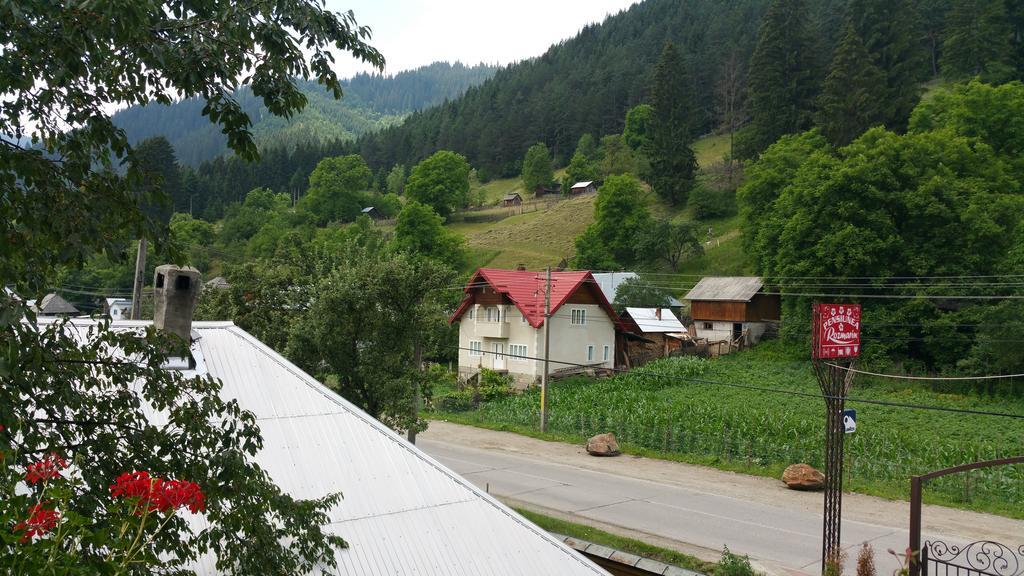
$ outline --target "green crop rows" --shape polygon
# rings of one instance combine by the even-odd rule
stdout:
[[[648,455],[672,458],[777,477],[788,464],[803,462],[822,468],[824,405],[820,399],[722,386],[715,381],[814,394],[819,392],[808,361],[798,360],[776,340],[751,351],[720,359],[675,358],[652,363],[638,370],[609,379],[574,378],[554,383],[550,393],[549,433],[555,437],[578,441],[597,433],[613,431],[626,449]],[[846,488],[893,498],[908,498],[910,476],[962,463],[1024,454],[1024,420],[873,405],[851,401],[847,406],[858,410],[858,432],[846,436]],[[1005,466],[942,478],[927,485],[925,501],[1024,517],[1024,466]],[[940,393],[900,382],[869,380],[858,376],[850,397],[901,403],[1024,414],[1024,401],[1020,397]],[[434,414],[455,421],[527,432],[539,430],[539,391],[531,390],[519,395],[481,405],[478,410],[457,414]]]

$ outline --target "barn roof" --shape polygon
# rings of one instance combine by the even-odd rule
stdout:
[[[511,192],[513,193],[506,194],[503,198],[504,202],[505,201],[513,200],[517,198],[521,198],[520,194],[517,192]]]
[[[606,272],[604,273],[594,273],[593,276],[609,301],[614,303],[620,285],[625,281],[631,279],[635,278],[639,275],[634,272]],[[668,306],[677,307],[682,306],[682,302],[674,296],[670,296]]]
[[[472,290],[485,284],[509,298],[526,318],[531,326],[538,329],[543,325],[544,317],[546,273],[533,271],[480,268],[471,278],[464,290],[467,296],[449,321],[454,323],[469,307],[471,300],[468,295]],[[575,293],[589,284],[596,288],[595,293],[599,305],[618,326],[619,319],[613,308],[597,285],[596,281],[590,271],[575,271],[573,272],[551,272],[551,312],[552,316]]]
[[[254,412],[263,437],[263,447],[254,459],[285,492],[296,498],[311,499],[342,491],[344,499],[328,512],[327,531],[345,538],[350,547],[336,551],[337,573],[348,575],[416,574],[430,576],[492,576],[546,574],[607,575],[601,569],[403,439],[394,432],[323,385],[245,331],[229,322],[194,322],[192,351],[196,374],[207,374],[223,381],[222,397],[237,400],[241,408]],[[202,559],[194,569],[201,575],[218,574],[212,556]],[[151,322],[113,322],[114,330],[148,326]],[[95,323],[76,320],[71,326],[83,332]]]
[[[627,307],[626,312],[642,333],[687,333],[686,329],[680,321],[669,308],[661,308],[659,317],[658,308],[641,308]]]
[[[687,294],[684,299],[691,301],[737,301],[744,302],[749,301],[764,287],[760,277],[703,277]]]
[[[586,187],[591,185],[595,182],[591,181],[581,181],[583,182],[578,182],[574,184],[571,188],[575,188]]]

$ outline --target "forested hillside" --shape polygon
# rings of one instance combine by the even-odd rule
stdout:
[[[559,165],[567,163],[581,134],[613,134],[622,132],[626,110],[647,100],[653,68],[667,40],[679,46],[690,72],[688,88],[694,94],[697,133],[707,133],[720,124],[721,96],[727,82],[740,82],[742,77],[729,67],[743,67],[753,51],[767,0],[726,0],[715,2],[648,0],[598,24],[586,27],[576,37],[554,46],[538,58],[499,70],[495,77],[453,102],[413,114],[405,123],[362,138],[358,151],[373,166],[414,162],[438,149],[452,149],[465,155],[473,165],[497,177],[516,174],[525,150],[535,142],[546,142]],[[821,0],[811,6],[816,20],[823,22],[821,48],[816,53],[827,53],[842,4],[839,0]]]
[[[399,123],[406,114],[456,97],[492,76],[497,68],[482,64],[471,67],[458,63],[437,63],[389,76],[362,73],[343,83],[344,97],[337,101],[317,82],[305,81],[298,83],[308,100],[306,108],[291,119],[280,118],[268,113],[260,98],[255,97],[249,87],[242,87],[234,93],[242,108],[253,121],[252,130],[262,148],[271,145],[291,149],[298,145],[315,146],[334,141],[351,139],[371,131]],[[136,143],[150,137],[163,136],[173,145],[182,164],[194,166],[217,157],[226,150],[225,137],[202,113],[203,102],[196,97],[167,106],[154,105],[124,109],[113,116],[115,124],[125,130],[131,142]]]

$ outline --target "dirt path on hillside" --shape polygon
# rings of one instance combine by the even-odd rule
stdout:
[[[723,471],[703,466],[625,455],[615,458],[596,458],[588,455],[581,446],[559,442],[549,442],[507,432],[501,432],[431,420],[429,429],[420,436],[434,441],[526,456],[548,462],[564,464],[601,472],[679,486],[753,502],[767,502],[810,513],[821,513],[821,493],[789,491],[780,480]],[[992,540],[1016,547],[1024,544],[1024,522],[990,514],[966,511],[925,504],[923,508],[923,531],[934,535],[967,540]],[[907,530],[910,504],[859,494],[846,493],[843,503],[843,519]]]

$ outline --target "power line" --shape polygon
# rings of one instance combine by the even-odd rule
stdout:
[[[617,373],[629,373],[641,376],[649,376],[677,383],[682,382],[688,382],[786,395],[801,397],[823,399],[838,399],[838,397],[817,393],[813,393],[752,385],[688,377],[681,377],[639,369],[632,371],[619,368],[604,368],[594,364],[586,364],[552,359],[548,362],[567,366],[592,369],[599,368]],[[927,405],[893,402],[852,397],[846,397],[845,401],[898,408],[945,412],[961,414],[1001,417],[1024,420],[1024,414],[1017,414],[980,410],[966,409]],[[491,354],[497,356],[510,356],[518,359],[533,360],[543,360],[542,358],[489,351],[473,350],[484,355]],[[471,351],[470,348],[455,346],[454,349]]]
[[[993,375],[977,376],[935,377],[930,377],[903,375],[896,375],[886,374],[864,371],[850,367],[841,366],[836,364],[829,363],[825,363],[825,365],[855,373],[877,377],[896,379],[924,381],[966,381],[1014,378],[1024,377],[1024,374]]]

